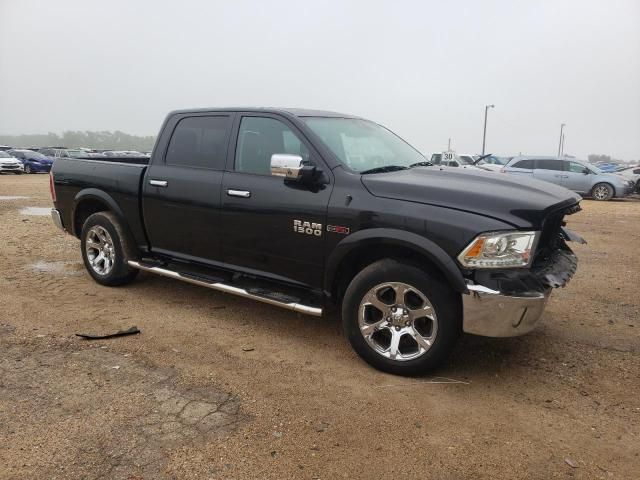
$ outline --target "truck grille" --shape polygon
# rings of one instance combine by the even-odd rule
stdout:
[[[539,241],[536,253],[536,260],[539,256],[548,254],[549,251],[555,249],[557,246],[557,240],[560,239],[561,228],[565,225],[564,218],[566,215],[570,215],[579,212],[581,209],[580,205],[577,203],[574,205],[554,213],[546,218],[543,224]]]

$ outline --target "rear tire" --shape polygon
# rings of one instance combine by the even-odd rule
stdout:
[[[81,236],[81,249],[83,261],[88,272],[97,283],[108,286],[115,286],[122,285],[132,282],[138,274],[138,270],[130,267],[127,262],[137,258],[137,253],[132,240],[114,214],[110,212],[98,212],[89,216],[83,224]]]
[[[609,184],[605,183],[597,183],[593,188],[591,193],[594,200],[601,201],[607,201],[611,199],[614,195],[614,191],[613,187]]]
[[[461,332],[461,310],[459,296],[442,280],[408,263],[392,259],[383,259],[368,266],[356,275],[346,290],[342,306],[342,319],[344,331],[353,348],[367,363],[380,370],[393,374],[409,376],[424,374],[438,367],[449,357]]]

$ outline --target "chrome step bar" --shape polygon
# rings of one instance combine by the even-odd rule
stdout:
[[[179,272],[155,266],[147,266],[135,261],[128,261],[129,266],[141,270],[193,284],[228,293],[265,303],[312,316],[321,316],[323,312],[322,308],[309,306],[294,302],[288,303],[257,295],[250,293],[244,289],[223,283],[217,282],[208,282],[181,275]]]

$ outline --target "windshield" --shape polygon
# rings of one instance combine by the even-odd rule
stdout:
[[[366,120],[345,118],[308,117],[303,119],[311,130],[322,139],[327,146],[345,166],[357,172],[361,172],[391,166],[407,167],[426,160],[423,155],[397,136],[382,126]]]
[[[81,150],[68,150],[65,152],[69,155],[67,156],[74,157],[85,156],[85,152]]]
[[[28,158],[32,159],[41,160],[46,160],[47,158],[46,156],[40,153],[36,152],[25,152],[25,154]]]
[[[11,155],[8,154],[4,151],[0,151],[0,158],[12,158]]]

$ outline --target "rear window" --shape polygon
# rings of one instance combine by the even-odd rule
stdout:
[[[530,169],[534,169],[535,160],[521,160],[517,162],[511,167],[515,168]]]
[[[186,117],[179,121],[171,137],[165,159],[166,164],[170,165],[223,170],[225,165],[227,146],[227,135],[230,125],[230,120],[228,116],[199,116],[195,117]]]

